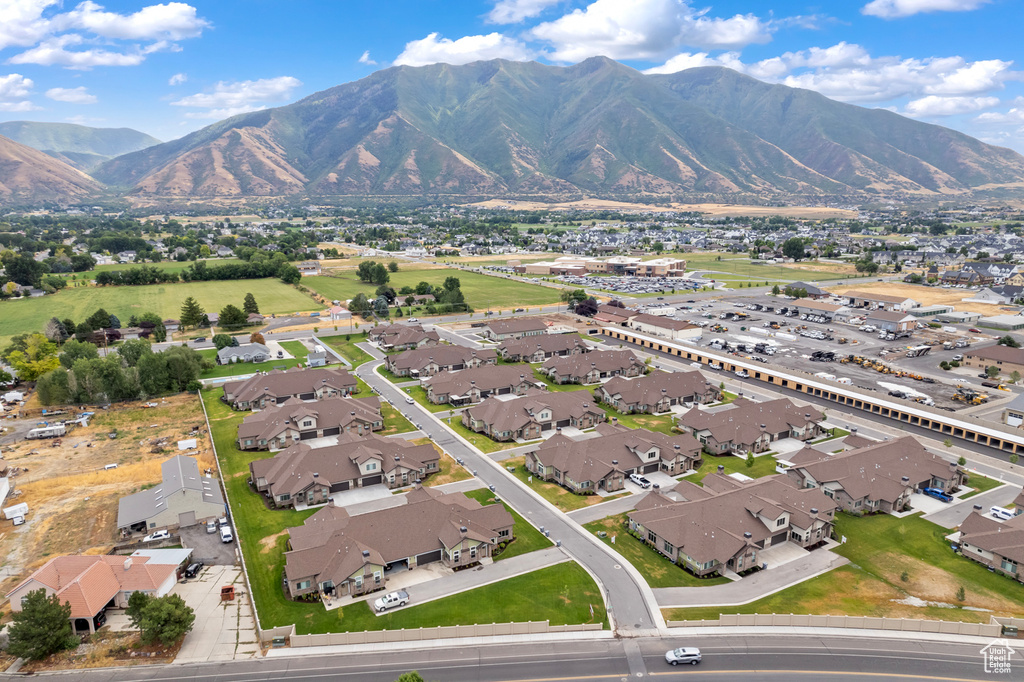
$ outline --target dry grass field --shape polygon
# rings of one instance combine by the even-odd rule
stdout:
[[[1018,310],[998,305],[961,301],[973,295],[974,291],[962,289],[948,289],[895,282],[871,282],[860,284],[851,284],[827,288],[829,292],[840,294],[850,291],[862,291],[911,298],[926,306],[939,304],[955,306],[956,310],[962,312],[976,312],[986,316],[1000,315]]]
[[[857,218],[857,211],[821,207],[786,207],[713,204],[693,204],[665,203],[653,205],[596,199],[588,199],[558,203],[549,203],[500,199],[491,199],[470,205],[483,208],[498,208],[533,211],[540,210],[611,210],[657,212],[679,211],[686,212],[697,212],[719,217],[732,216],[770,216],[774,215],[813,219],[842,218]]]

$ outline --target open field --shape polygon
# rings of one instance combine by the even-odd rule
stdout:
[[[5,345],[11,336],[39,331],[51,317],[71,318],[78,323],[101,307],[120,318],[124,326],[132,314],[154,312],[164,319],[180,317],[181,303],[189,296],[193,296],[207,312],[218,312],[230,302],[240,307],[246,294],[253,293],[264,315],[319,309],[318,305],[293,287],[273,278],[259,279],[109,287],[91,287],[69,288],[54,295],[28,299],[11,299],[0,303],[0,345]]]
[[[422,280],[440,288],[446,277],[453,276],[460,280],[461,288],[468,304],[476,310],[511,308],[555,303],[559,302],[559,291],[552,288],[442,267],[414,268],[406,266],[396,273],[391,273],[389,285],[397,291],[406,286],[414,287]],[[301,283],[329,300],[349,300],[361,292],[372,298],[377,286],[358,281],[353,270],[339,271],[336,276],[320,276],[304,277]]]
[[[687,259],[687,271],[704,270],[732,275],[731,281],[774,282],[809,281],[836,279],[852,276],[853,272],[851,266],[809,261],[784,265],[757,262],[745,257],[739,257],[735,254],[710,252],[679,254],[679,257]],[[709,279],[717,279],[714,274],[709,274]]]
[[[938,304],[953,305],[958,312],[976,312],[986,316],[990,316],[1016,312],[1017,308],[1008,308],[1000,305],[966,302],[961,300],[970,297],[976,292],[964,289],[946,289],[939,287],[916,285],[899,282],[882,282],[872,281],[861,284],[854,283],[828,288],[831,293],[842,294],[851,291],[862,291],[911,298],[925,306]]]
[[[836,533],[848,539],[834,551],[852,560],[851,564],[749,604],[738,606],[665,610],[666,616],[675,619],[717,618],[720,613],[763,613],[834,614],[937,619],[970,622],[989,622],[990,615],[1021,615],[1024,611],[1024,595],[1016,581],[988,571],[983,565],[953,553],[943,536],[950,532],[915,515],[901,519],[883,514],[867,517],[837,514]],[[957,588],[964,586],[965,598],[961,603],[956,596]],[[919,600],[932,603],[923,606]]]
[[[492,199],[475,203],[470,205],[485,208],[499,208],[528,211],[547,210],[555,211],[564,210],[619,210],[625,212],[650,212],[654,213],[674,211],[683,212],[699,212],[714,216],[768,216],[775,215],[814,219],[841,218],[857,218],[857,211],[820,207],[785,207],[709,204],[684,204],[665,202],[655,205],[642,204],[600,199],[588,199],[557,203],[549,203],[503,199]]]
[[[72,274],[77,275],[78,280],[94,278],[96,274],[100,272],[125,271],[144,266],[151,266],[167,272],[179,273],[192,265],[193,261],[164,261],[156,263],[145,262],[97,265],[93,270]],[[222,265],[239,263],[244,262],[237,258],[212,258],[198,260],[206,263],[208,267],[216,267]]]
[[[727,583],[729,579],[719,576],[702,579],[690,573],[627,532],[627,514],[622,513],[583,525],[585,529],[595,534],[602,530],[607,536],[599,539],[630,562],[641,573],[651,588],[674,587],[697,587]],[[610,541],[615,537],[615,542]]]
[[[193,426],[202,426],[198,441],[200,470],[216,466],[199,403],[194,394],[180,394],[161,400],[156,408],[142,409],[139,403],[121,404],[107,411],[99,411],[86,427],[77,427],[60,440],[24,441],[3,448],[5,465],[12,468],[10,504],[26,502],[30,509],[25,525],[10,529],[0,536],[0,556],[7,575],[18,576],[56,554],[106,552],[117,539],[117,510],[120,497],[161,482],[161,463],[177,453],[176,441],[188,437]],[[107,470],[103,466],[117,463],[118,468]],[[14,584],[8,580],[3,586],[10,588]]]

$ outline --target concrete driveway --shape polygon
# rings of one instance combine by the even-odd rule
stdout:
[[[178,583],[170,592],[181,596],[194,611],[196,616],[192,631],[186,636],[175,662],[183,663],[238,660],[252,658],[258,655],[259,648],[252,609],[240,568],[225,566],[210,566],[203,570],[197,578]],[[228,602],[221,602],[221,586],[234,585],[236,592],[235,600]]]
[[[219,533],[207,534],[204,524],[191,527],[179,529],[183,547],[192,548],[192,561],[202,560],[207,565],[233,566],[237,562],[236,549],[236,543],[223,543]]]

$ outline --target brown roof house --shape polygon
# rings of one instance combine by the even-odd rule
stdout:
[[[1017,580],[1024,583],[1024,571],[1021,567],[1024,562],[1024,515],[1019,514],[1004,522],[985,517],[976,509],[960,524],[959,550],[963,555]]]
[[[788,468],[786,474],[801,488],[819,488],[849,513],[900,512],[909,500],[912,492],[925,488],[936,488],[948,493],[960,487],[964,483],[965,473],[958,466],[930,452],[913,437],[907,436],[895,440],[879,442],[869,446],[832,455],[815,462],[796,464]]]
[[[239,410],[250,410],[263,409],[288,402],[320,400],[337,396],[347,396],[358,391],[357,380],[346,371],[341,369],[315,368],[295,368],[288,370],[275,370],[265,373],[261,373],[242,381],[232,381],[224,384],[222,400]]]
[[[340,507],[329,504],[304,521],[304,525],[289,529],[289,550],[285,554],[285,580],[288,592],[294,598],[304,594],[317,593],[328,595],[360,595],[386,588],[385,570],[396,566],[406,566],[410,569],[438,561],[450,568],[470,566],[494,554],[496,549],[513,540],[514,519],[502,504],[482,505],[460,493],[445,494],[435,489],[420,487],[407,494],[405,505],[353,516]]]
[[[331,398],[310,403],[276,406],[247,415],[238,429],[237,446],[243,450],[257,450],[282,449],[300,441],[349,433],[363,435],[383,428],[379,397],[372,396],[364,398]]]
[[[448,403],[457,406],[479,402],[492,395],[524,395],[529,389],[543,388],[543,384],[537,381],[528,365],[497,365],[467,369],[456,372],[441,372],[421,382],[431,403],[437,404]]]
[[[276,507],[312,506],[326,503],[332,494],[360,487],[383,484],[392,489],[417,482],[438,470],[439,454],[431,444],[416,445],[402,439],[385,438],[374,434],[360,436],[348,433],[338,436],[338,444],[315,449],[303,443],[293,445],[279,452],[272,458],[253,461],[250,466],[253,484],[257,491],[264,493]]]
[[[729,407],[711,411],[692,409],[679,419],[678,425],[692,433],[702,444],[707,452],[714,455],[733,453],[762,452],[769,448],[770,443],[785,438],[794,438],[800,440],[811,440],[824,432],[819,423],[825,420],[824,414],[816,408],[809,406],[802,408],[786,398],[763,402],[755,402],[739,397]]]
[[[600,438],[575,441],[559,433],[551,437],[525,456],[525,467],[539,478],[557,483],[577,494],[595,494],[598,490],[615,491],[623,489],[627,475],[665,471],[671,474],[682,473],[699,465],[701,458],[699,443],[687,434],[671,436],[642,429],[633,429],[611,424],[601,424],[596,427]]]
[[[645,376],[630,378],[619,376],[613,378],[596,388],[594,392],[603,404],[608,405],[622,413],[661,413],[669,411],[672,406],[686,404],[704,404],[721,400],[721,392],[717,385],[712,384],[698,371],[665,372],[655,371]]]
[[[480,334],[485,338],[495,341],[502,341],[508,339],[516,339],[546,334],[547,326],[543,319],[536,317],[522,317],[518,318],[499,319],[489,322],[480,329]]]
[[[491,348],[474,349],[458,345],[439,345],[410,350],[387,356],[385,360],[386,368],[397,376],[430,377],[442,371],[456,371],[468,368],[475,368],[484,365],[495,365],[497,361],[497,352]]]
[[[386,326],[377,327],[369,331],[368,336],[369,341],[377,344],[383,351],[401,351],[430,346],[437,346],[440,342],[440,337],[436,331],[427,331],[420,325],[391,324]]]
[[[521,396],[515,397],[511,395],[491,397],[463,411],[462,416],[463,425],[476,432],[485,434],[497,441],[526,440],[540,438],[544,432],[563,427],[590,428],[605,420],[605,413],[585,391],[551,392],[534,389]]]
[[[546,334],[541,336],[507,340],[498,346],[497,351],[505,361],[539,363],[553,357],[561,357],[590,352],[591,348],[578,336],[574,334]]]
[[[540,371],[548,376],[556,384],[578,383],[583,384],[593,384],[605,379],[617,376],[633,377],[643,375],[649,368],[632,350],[607,350],[572,356],[551,358],[541,366]]]
[[[658,493],[648,494],[628,515],[630,532],[682,567],[698,576],[744,572],[759,566],[759,550],[791,541],[804,548],[818,546],[830,537],[837,505],[819,490],[799,488],[782,474],[743,482],[718,473],[706,476],[701,487],[684,481],[673,490],[685,500],[677,501]]]
[[[104,615],[106,608],[127,608],[129,596],[134,592],[142,592],[158,597],[166,595],[176,583],[181,551],[167,551],[153,550],[148,553],[153,556],[79,555],[59,556],[51,559],[7,594],[12,612],[22,611],[23,600],[30,592],[43,589],[48,597],[56,593],[61,601],[71,605],[70,619],[75,632],[94,632],[105,620]]]
[[[1007,376],[1016,370],[1024,375],[1024,349],[1001,345],[992,345],[984,348],[969,348],[964,351],[964,364],[970,367],[985,370],[990,366],[994,366]]]

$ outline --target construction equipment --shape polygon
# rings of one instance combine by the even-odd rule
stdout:
[[[983,394],[968,386],[958,385],[956,388],[956,393],[950,398],[954,401],[961,402],[971,405],[979,405],[988,402],[989,398],[987,395]]]

